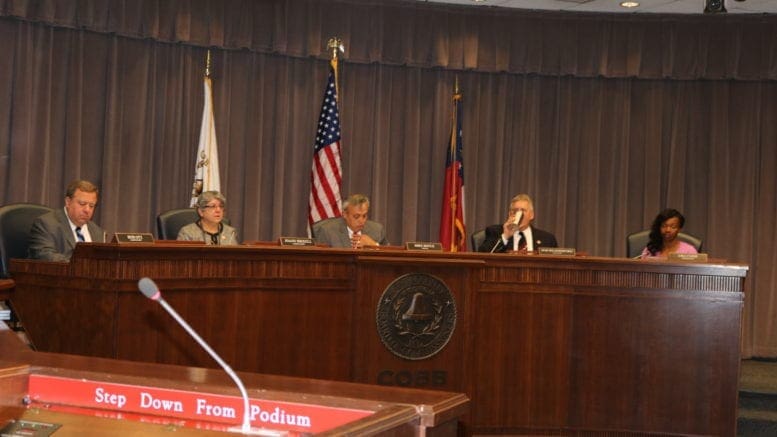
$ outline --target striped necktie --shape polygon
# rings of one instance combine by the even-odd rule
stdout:
[[[76,227],[75,229],[78,242],[85,242],[85,240],[84,236],[81,231],[81,227]]]

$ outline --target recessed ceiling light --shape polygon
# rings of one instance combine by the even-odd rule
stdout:
[[[620,6],[626,8],[634,8],[639,6],[640,4],[639,2],[635,1],[628,1],[628,0],[620,3]]]
[[[487,0],[471,0],[476,3],[484,2]]]

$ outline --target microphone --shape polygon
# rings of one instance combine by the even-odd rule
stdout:
[[[502,245],[502,237],[503,236],[499,235],[497,240],[495,244],[489,252],[490,253],[494,253],[494,251],[501,243]]]
[[[158,302],[210,355],[223,369],[232,379],[238,387],[242,396],[244,405],[244,410],[242,426],[239,430],[230,428],[230,430],[240,432],[244,434],[253,434],[250,422],[249,399],[245,388],[242,382],[234,371],[221,358],[191,327],[161,296],[161,293],[154,281],[147,277],[143,277],[138,282],[138,287],[141,293],[148,298]]]

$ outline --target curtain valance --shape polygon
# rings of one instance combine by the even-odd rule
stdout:
[[[294,57],[327,57],[326,42],[332,36],[340,36],[346,45],[348,62],[496,72],[584,77],[765,80],[777,80],[777,15],[701,15],[592,14],[528,11],[489,7],[483,9],[411,1],[367,0],[92,0],[66,1],[0,0],[0,15],[57,26],[159,41],[279,54]]]

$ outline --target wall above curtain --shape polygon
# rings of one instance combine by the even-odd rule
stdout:
[[[0,15],[61,26],[130,37],[226,49],[240,49],[298,57],[326,58],[326,40],[335,35],[341,37],[346,45],[348,62],[544,75],[571,75],[579,77],[613,77],[697,79],[777,80],[777,15],[653,15],[544,12],[497,8],[478,8],[384,0],[166,0],[116,0],[44,1],[0,0]]]

